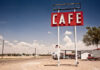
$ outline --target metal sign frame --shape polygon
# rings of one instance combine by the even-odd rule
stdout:
[[[75,5],[79,5],[79,7],[67,8],[54,8],[53,11],[58,11],[59,14],[60,10],[74,10],[75,13],[76,11],[76,9],[81,9],[81,3],[65,3],[63,4],[54,4],[53,7],[58,6],[62,6]],[[76,26],[74,26],[74,40],[75,44],[74,42],[75,46],[75,65],[77,66],[78,65],[78,61],[77,50],[77,33]],[[59,45],[60,47],[60,27],[58,25],[58,66],[60,66],[60,50]]]

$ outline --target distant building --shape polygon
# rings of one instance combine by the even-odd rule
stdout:
[[[81,50],[81,59],[88,59],[88,55],[90,54],[91,56],[96,58],[100,58],[100,48],[96,48],[98,49],[88,50]]]
[[[100,58],[100,48],[96,49],[90,50],[78,50],[78,58],[81,59],[88,59],[89,54],[93,57]],[[64,54],[64,58],[69,59],[74,59],[75,57],[75,50],[60,50],[62,51],[60,52]]]
[[[98,49],[94,49],[92,52],[93,57],[100,58],[100,48],[96,48]]]
[[[64,58],[67,59],[75,59],[75,50],[61,50],[64,55]],[[82,53],[79,51],[78,50],[78,55],[79,53],[78,58],[81,58],[80,54]]]
[[[91,53],[85,52],[81,54],[81,59],[87,59],[89,54]]]

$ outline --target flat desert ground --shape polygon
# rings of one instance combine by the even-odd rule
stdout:
[[[41,56],[43,57],[39,57],[33,58],[35,57],[25,58],[8,58],[0,59],[0,70],[100,70],[100,61],[91,61],[77,60],[79,61],[79,65],[77,67],[73,64],[75,64],[75,60],[73,59],[61,59],[60,62],[60,66],[57,66],[57,60],[53,60],[52,57],[45,57]]]

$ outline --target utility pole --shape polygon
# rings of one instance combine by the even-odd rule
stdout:
[[[36,47],[35,49],[35,57],[36,55]]]
[[[4,52],[4,39],[2,42],[2,58],[3,60]]]

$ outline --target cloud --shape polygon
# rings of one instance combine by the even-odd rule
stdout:
[[[87,46],[82,42],[84,41],[78,41],[77,44],[78,50],[91,50],[96,49],[96,46],[93,45]]]
[[[31,54],[35,52],[35,48],[36,48],[37,54],[45,54],[55,52],[57,49],[55,47],[56,44],[47,45],[47,44],[42,43],[37,40],[33,40],[33,42],[31,43],[26,42],[22,41],[15,40],[11,42],[12,41],[5,40],[4,47],[4,53],[31,53]],[[3,36],[0,35],[1,38],[0,39],[3,39]],[[0,46],[0,50],[2,47],[0,44]],[[0,51],[1,53],[1,50]]]
[[[73,32],[66,31],[65,34],[63,41],[65,42],[65,45],[63,46],[68,47],[73,47],[74,45],[74,44],[71,39],[68,35],[71,35],[72,33]]]
[[[69,31],[66,31],[65,34],[63,41],[66,43],[62,46],[65,46],[67,50],[75,50],[75,44],[71,39],[69,36],[70,35],[73,33]],[[77,41],[77,49],[80,50],[91,50],[96,48],[97,47],[90,45],[92,46],[87,46],[82,42],[84,41],[79,41],[81,40]]]
[[[22,47],[31,47],[32,45],[26,42],[20,42],[15,46]]]
[[[0,40],[3,40],[3,36],[1,34],[0,36]]]
[[[64,41],[67,43],[71,43],[72,41],[69,36],[66,35],[64,38]]]
[[[13,47],[16,46],[12,43],[6,40],[5,39],[4,44],[6,47]]]
[[[69,31],[67,31],[66,30],[65,35],[71,35],[73,33]]]
[[[39,42],[36,40],[34,40],[32,44],[33,48],[34,46],[35,48],[40,46]]]
[[[18,43],[18,41],[16,40],[12,41],[15,43]]]
[[[48,31],[48,34],[51,34],[53,32]]]
[[[42,43],[42,45],[39,41],[35,40],[34,39],[33,43],[31,43],[20,41],[22,42],[15,40],[12,42],[11,42],[7,40],[5,40],[4,49],[5,47],[4,52],[5,53],[31,53],[31,54],[35,52],[35,48],[36,48],[37,54],[45,54],[51,52],[52,52],[52,49],[50,45],[48,48],[48,45]],[[2,48],[0,45],[0,49]],[[1,50],[0,51],[1,53]]]
[[[15,41],[11,42],[7,40],[5,40],[5,44],[4,53],[32,53],[30,54],[35,53],[35,49],[36,47],[37,54],[45,54],[55,52],[57,51],[57,47],[56,49],[55,46],[57,43],[53,43],[50,45],[42,43],[41,42],[37,40],[33,40],[33,42],[32,43],[28,43],[28,42],[13,40]],[[74,43],[70,37],[71,34],[72,36],[72,32],[68,31],[67,30],[64,34],[64,36],[63,40],[64,44],[60,44],[61,49],[64,50],[75,50],[75,48]],[[77,43],[77,46],[78,50],[87,50],[94,49],[97,47],[91,46],[87,47],[83,42],[79,40]],[[4,36],[0,35],[0,39],[3,39],[3,37]],[[0,45],[0,49],[2,48],[2,44]],[[0,42],[2,43],[2,41]],[[0,51],[1,53],[1,50]]]
[[[2,44],[3,40],[3,36],[1,34],[0,36],[0,47]]]

